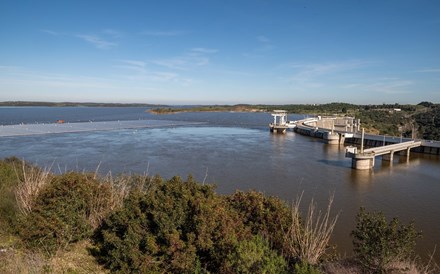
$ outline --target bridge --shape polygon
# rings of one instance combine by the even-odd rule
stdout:
[[[370,148],[364,150],[363,147],[363,143],[362,143],[360,151],[358,151],[357,147],[353,147],[351,146],[346,148],[346,157],[352,158],[352,168],[357,169],[370,169],[374,167],[375,161],[375,156],[382,156],[382,160],[393,162],[394,153],[401,151],[405,153],[408,161],[409,161],[410,151],[413,148],[418,147],[422,145],[422,141],[415,141],[413,140],[400,143],[393,144]]]

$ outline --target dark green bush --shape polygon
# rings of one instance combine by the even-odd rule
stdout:
[[[15,166],[14,162],[19,163],[16,159],[9,159],[11,158],[0,161],[0,225],[0,231],[10,230],[13,225],[15,219],[18,211],[18,208],[16,204],[14,192],[14,188],[18,182],[18,177],[14,167]]]
[[[277,197],[269,197],[260,192],[253,191],[245,192],[238,191],[227,198],[231,206],[238,211],[245,225],[250,227],[254,235],[258,234],[269,240],[273,248],[281,252],[283,251],[284,242],[284,236],[283,229],[290,227],[292,216],[291,212],[287,204]]]
[[[312,265],[305,262],[299,262],[295,264],[294,269],[295,269],[294,273],[297,274],[320,274],[323,272],[316,266]]]
[[[101,202],[110,194],[108,187],[101,184],[91,176],[77,173],[66,173],[66,174],[54,177],[50,183],[43,188],[37,197],[33,210],[26,216],[22,218],[19,228],[19,234],[27,246],[34,248],[40,248],[49,253],[53,253],[58,249],[66,247],[70,243],[87,238],[91,235],[92,229],[91,223],[95,209],[99,208],[96,203]]]
[[[250,238],[250,231],[245,228],[238,215],[227,207],[226,200],[215,194],[212,186],[196,184],[190,177],[187,182],[183,182],[179,177],[175,177],[168,181],[156,177],[151,183],[149,191],[133,191],[126,200],[123,208],[115,212],[106,218],[93,237],[93,241],[97,248],[95,254],[100,261],[113,272],[142,272],[147,273],[164,272],[173,273],[230,272],[232,267],[228,260],[228,255],[235,251],[240,241]]]
[[[16,221],[19,215],[19,208],[18,208],[15,196],[15,190],[21,179],[23,179],[23,164],[26,169],[32,168],[30,165],[15,157],[9,157],[11,158],[6,158],[0,161],[0,230],[5,231],[11,233],[15,232]]]
[[[249,240],[245,240],[240,242],[234,252],[230,253],[228,257],[228,262],[235,273],[271,273],[278,274],[287,273],[287,261],[274,250],[270,248],[269,242],[259,235],[256,235]]]
[[[354,251],[357,261],[367,272],[380,273],[386,272],[389,267],[390,263],[405,261],[412,255],[417,239],[422,235],[416,231],[413,221],[407,226],[401,225],[398,219],[394,218],[388,223],[383,213],[379,212],[368,213],[362,207],[356,218],[356,229],[351,234],[353,238]]]

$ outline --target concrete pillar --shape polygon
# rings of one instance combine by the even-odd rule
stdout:
[[[323,138],[326,142],[327,144],[334,145],[338,145],[339,143],[339,134],[337,133],[332,134],[331,132],[325,132]]]
[[[355,169],[363,170],[370,169],[374,167],[374,156],[362,156],[358,155],[354,157],[353,157],[351,161],[351,167]]]
[[[339,144],[344,144],[345,142],[345,136],[343,134],[339,134]]]
[[[352,167],[353,169],[362,170],[366,170],[370,169],[374,167],[374,157],[357,157],[359,158],[354,157],[353,159],[352,157]]]
[[[365,131],[364,133],[364,128],[362,128],[361,140],[361,144],[360,153],[363,153],[364,151],[364,137]]]
[[[386,161],[390,161],[392,163],[393,161],[394,151],[392,151],[388,154],[386,154],[382,155],[382,160]]]

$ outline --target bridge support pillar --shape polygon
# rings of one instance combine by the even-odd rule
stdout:
[[[394,152],[395,151],[391,151],[389,154],[385,154],[382,156],[382,160],[386,161],[390,161],[391,163],[393,162]]]
[[[352,158],[352,167],[353,169],[362,170],[366,170],[370,169],[374,167],[374,157],[363,157],[361,158]]]

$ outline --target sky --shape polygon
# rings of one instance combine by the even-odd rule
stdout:
[[[0,0],[0,101],[49,101],[175,104],[304,104],[338,102],[361,104],[380,104],[385,103],[416,104],[422,101],[440,102],[440,0],[227,0],[93,1],[89,0],[41,1]]]

